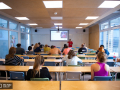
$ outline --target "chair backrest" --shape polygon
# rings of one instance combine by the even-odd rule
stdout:
[[[25,77],[24,72],[10,72],[10,80],[25,80]]]
[[[31,81],[49,81],[49,78],[30,78]]]
[[[56,66],[55,62],[46,62],[45,61],[44,66]]]
[[[96,51],[90,51],[90,53],[96,53]]]
[[[0,61],[0,65],[3,65],[5,63],[2,61]]]
[[[79,57],[77,58],[84,59],[85,59],[85,57]]]
[[[81,47],[76,47],[78,49]]]
[[[116,64],[113,62],[109,62],[105,63],[108,64],[110,66],[114,66]]]
[[[112,81],[112,76],[95,76],[94,79],[94,81]]]
[[[75,48],[72,48],[73,51]]]
[[[29,59],[29,57],[27,56],[21,56],[25,59]]]
[[[60,47],[56,47],[59,48],[60,50]]]
[[[113,59],[113,57],[109,57],[106,59]]]
[[[81,65],[67,65],[70,66],[77,67],[75,66],[79,67]]]

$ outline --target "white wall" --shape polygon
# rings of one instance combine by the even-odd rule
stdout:
[[[66,41],[59,42],[59,41],[57,42],[53,41],[55,42],[51,41],[50,40],[50,30],[52,29],[37,29],[37,32],[35,32],[35,29],[32,29],[31,34],[32,34],[31,37],[31,44],[34,44],[39,42],[45,45],[46,44],[50,45],[54,45],[58,47],[63,47],[64,44],[68,44],[67,43]],[[86,32],[83,32],[82,28],[81,30],[79,29],[63,29],[65,30],[69,30],[69,40],[70,38],[73,42],[73,47],[80,47],[82,43],[86,43],[87,48],[89,45],[88,46],[89,42],[89,29],[86,29]]]

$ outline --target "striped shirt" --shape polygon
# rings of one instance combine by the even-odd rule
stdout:
[[[9,59],[6,59],[5,57],[5,65],[19,65],[20,63],[23,64],[24,60],[19,57],[14,55],[14,57]]]

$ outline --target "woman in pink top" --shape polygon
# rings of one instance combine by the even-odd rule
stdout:
[[[91,80],[95,79],[94,78],[94,76],[110,76],[110,70],[108,65],[106,63],[105,65],[106,58],[106,54],[103,52],[99,52],[97,55],[97,60],[98,62],[94,64],[91,65]]]
[[[69,54],[68,53],[71,49],[70,47],[69,49],[67,45],[66,45],[64,50],[63,53],[65,55]]]

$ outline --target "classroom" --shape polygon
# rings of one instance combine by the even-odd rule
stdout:
[[[0,0],[0,89],[3,90],[120,90],[120,0]]]

